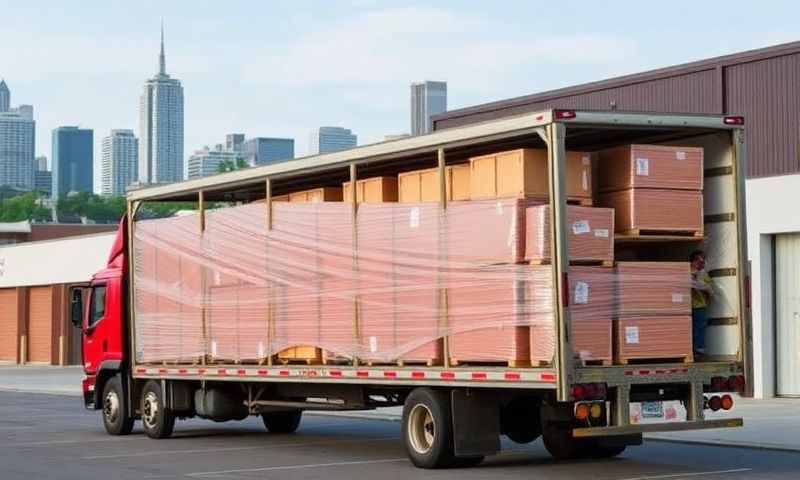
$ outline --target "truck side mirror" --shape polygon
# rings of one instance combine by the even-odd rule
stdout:
[[[71,293],[71,303],[70,316],[71,322],[76,328],[81,328],[83,319],[83,289],[79,287],[74,287],[70,289]]]

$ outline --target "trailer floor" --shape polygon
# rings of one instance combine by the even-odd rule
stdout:
[[[182,421],[177,424],[175,438],[157,441],[146,438],[138,427],[133,435],[125,437],[108,437],[102,430],[99,414],[83,410],[78,397],[0,392],[0,478],[7,480],[26,479],[138,479],[147,478],[270,479],[274,478],[342,480],[356,478],[402,479],[433,478],[466,480],[479,478],[640,480],[704,478],[717,479],[796,479],[800,468],[800,453],[656,442],[630,448],[618,459],[554,463],[538,440],[530,445],[518,445],[504,440],[502,453],[471,469],[432,472],[416,469],[406,460],[400,441],[398,422],[317,416],[306,416],[295,435],[279,436],[267,434],[258,419],[252,418],[244,422],[220,424],[199,420]]]

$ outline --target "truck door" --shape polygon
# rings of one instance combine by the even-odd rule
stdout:
[[[106,320],[108,286],[106,282],[93,284],[89,293],[89,300],[83,324],[83,355],[84,369],[87,374],[93,374],[97,372],[101,363],[105,359],[108,348],[108,326]]]

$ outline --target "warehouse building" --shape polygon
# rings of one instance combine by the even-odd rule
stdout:
[[[759,397],[800,395],[800,333],[794,326],[800,313],[800,214],[796,214],[795,203],[800,193],[800,41],[776,46],[719,57],[651,71],[449,111],[433,117],[434,129],[439,130],[548,108],[741,115],[746,118],[748,255],[751,263],[755,394]]]
[[[115,234],[110,232],[61,239],[40,241],[0,247],[0,363],[33,363],[57,365],[81,364],[80,330],[71,325],[69,317],[69,286],[89,282],[93,274],[105,266]]]

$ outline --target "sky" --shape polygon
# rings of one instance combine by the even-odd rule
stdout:
[[[144,81],[157,72],[160,22],[165,21],[167,73],[183,82],[185,101],[185,157],[206,145],[222,144],[226,133],[294,138],[296,157],[307,153],[309,133],[318,126],[340,126],[354,130],[360,145],[382,140],[385,135],[410,131],[410,82],[439,79],[448,82],[448,109],[453,109],[800,39],[796,22],[800,15],[799,2],[672,1],[666,2],[619,1],[615,2],[452,1],[418,2],[356,0],[280,1],[87,1],[73,2],[0,0],[0,75],[11,87],[12,105],[33,104],[35,109],[37,155],[51,156],[51,130],[59,126],[76,125],[94,130],[96,191],[99,187],[100,143],[111,129],[128,128],[138,132],[138,104]]]

